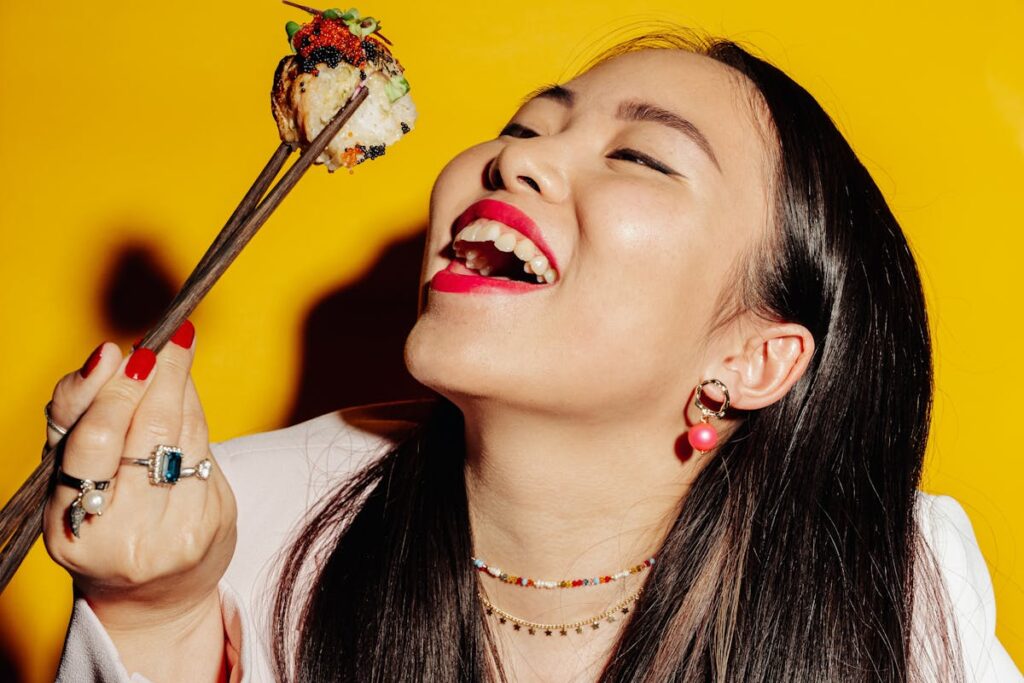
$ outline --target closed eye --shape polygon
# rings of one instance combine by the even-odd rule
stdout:
[[[665,175],[676,176],[681,175],[674,170],[651,156],[630,148],[620,148],[609,154],[607,158],[629,161],[638,165],[648,167]],[[499,135],[520,138],[529,138],[538,137],[538,133],[532,129],[517,123],[509,123],[502,130]]]
[[[539,136],[537,132],[520,124],[514,123],[509,123],[503,128],[499,134],[499,136],[508,136],[520,138],[530,138]]]
[[[659,161],[648,155],[630,148],[620,148],[609,154],[607,158],[630,161],[639,165],[646,166],[665,175],[679,175],[677,172]]]

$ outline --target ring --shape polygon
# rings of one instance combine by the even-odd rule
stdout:
[[[44,414],[46,418],[47,426],[54,431],[58,433],[62,437],[66,435],[69,429],[60,426],[53,420],[50,411],[52,404],[52,399],[44,408]]]
[[[76,538],[80,538],[80,528],[87,514],[102,515],[108,502],[107,491],[114,480],[99,480],[81,479],[74,477],[59,469],[58,474],[58,483],[78,490],[78,494],[68,508],[69,522],[72,533]]]
[[[192,467],[182,467],[183,452],[180,448],[167,445],[157,445],[151,458],[121,458],[122,464],[136,465],[148,467],[150,484],[157,486],[174,485],[182,478],[195,477],[204,481],[208,479],[212,471],[213,462],[209,459],[204,459]]]

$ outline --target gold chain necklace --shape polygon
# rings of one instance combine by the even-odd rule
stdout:
[[[510,623],[514,631],[521,631],[526,628],[528,635],[534,635],[538,632],[543,632],[545,636],[551,636],[556,633],[561,636],[567,636],[570,631],[580,634],[584,633],[586,627],[596,631],[600,626],[601,622],[612,623],[617,621],[616,614],[627,615],[630,611],[630,606],[638,600],[643,590],[642,587],[635,592],[612,607],[597,615],[583,620],[569,623],[557,623],[553,624],[534,622],[518,618],[493,605],[482,592],[478,594],[488,616],[497,615],[500,625]]]

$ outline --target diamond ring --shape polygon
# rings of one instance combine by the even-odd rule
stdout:
[[[150,485],[159,486],[174,485],[182,478],[195,477],[204,481],[208,480],[212,472],[213,462],[206,457],[193,467],[182,467],[183,453],[180,448],[167,445],[157,445],[151,458],[122,458],[121,463],[148,467]]]

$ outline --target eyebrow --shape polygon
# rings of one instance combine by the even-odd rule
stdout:
[[[692,140],[709,158],[718,170],[722,171],[720,164],[708,139],[694,123],[670,111],[652,104],[638,101],[627,101],[620,105],[616,115],[621,119],[630,121],[659,123],[683,134]],[[555,84],[543,86],[524,97],[524,104],[534,99],[550,99],[570,108],[574,105],[576,97],[574,92],[560,85]]]
[[[629,101],[621,104],[617,113],[617,117],[625,120],[653,122],[667,126],[686,135],[702,149],[721,173],[721,167],[713,150],[707,139],[697,126],[688,120],[670,111],[648,103],[633,101]]]
[[[523,104],[535,99],[551,99],[571,108],[575,102],[575,93],[560,85],[556,84],[550,84],[541,87],[533,91],[523,98]]]

